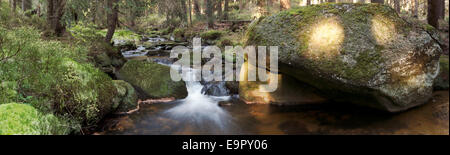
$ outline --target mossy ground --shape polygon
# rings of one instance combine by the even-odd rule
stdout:
[[[65,127],[67,124],[51,114],[46,115],[40,112],[32,106],[26,104],[12,103],[7,104],[0,104],[0,135],[59,135],[68,134],[69,130]]]
[[[43,132],[25,133],[23,134],[59,134],[78,133],[82,128],[94,125],[104,116],[114,110],[112,106],[114,98],[117,92],[110,77],[98,69],[94,67],[95,62],[91,62],[94,58],[89,55],[92,42],[82,40],[75,37],[68,37],[54,38],[46,36],[37,28],[22,25],[33,25],[22,23],[24,24],[11,25],[11,21],[5,22],[6,18],[2,18],[0,22],[0,37],[2,41],[0,44],[0,53],[9,57],[0,63],[0,103],[24,103],[33,107],[44,116],[48,116],[52,115],[62,122],[67,122],[63,127],[65,132]],[[33,128],[33,126],[25,127],[31,124],[22,124],[25,126],[17,126],[17,130],[13,129],[8,129],[8,133],[1,134],[22,134],[21,128]],[[96,52],[109,51],[109,45],[100,48],[92,50]],[[13,18],[28,18],[20,16],[22,14],[16,14]],[[21,106],[12,106],[20,111]],[[115,60],[111,60],[113,65]],[[1,14],[6,16],[9,14]],[[83,39],[91,39],[87,37]]]

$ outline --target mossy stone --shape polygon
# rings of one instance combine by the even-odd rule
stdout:
[[[62,77],[57,81],[53,87],[55,88],[55,95],[51,97],[55,102],[53,106],[54,109],[61,114],[70,114],[73,119],[83,122],[84,124],[91,125],[96,123],[100,120],[107,114],[111,113],[114,109],[113,104],[114,96],[117,96],[117,91],[110,77],[104,73],[90,65],[86,64],[81,64],[67,58],[61,59],[59,71],[63,71]]]
[[[141,89],[147,97],[154,98],[159,98],[174,97],[178,99],[187,97],[187,92],[186,85],[184,81],[172,81],[170,73],[171,68],[169,66],[161,65],[156,63],[143,61],[132,60],[127,62],[119,72],[120,78],[128,82],[134,86]]]
[[[116,112],[127,112],[131,110],[136,109],[138,105],[138,97],[137,93],[132,85],[124,81],[120,80],[117,80],[113,81],[116,87],[118,92],[118,96],[120,99],[119,104],[117,107]]]
[[[431,98],[434,76],[438,67],[438,60],[442,50],[434,36],[425,30],[423,26],[418,26],[403,19],[391,8],[384,5],[372,4],[326,3],[324,4],[294,8],[275,15],[258,19],[251,24],[246,34],[246,46],[279,46],[279,52],[280,72],[290,75],[321,90],[327,97],[336,101],[353,103],[393,112],[402,111],[425,103]]]

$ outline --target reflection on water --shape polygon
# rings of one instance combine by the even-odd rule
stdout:
[[[189,134],[230,134],[234,135],[245,134],[449,134],[448,97],[448,91],[435,93],[432,101],[426,105],[398,114],[393,114],[347,105],[328,103],[318,105],[286,106],[256,105],[250,105],[242,103],[238,100],[232,98],[229,102],[233,105],[221,107],[229,116],[227,119],[228,123],[225,129],[220,129],[221,126],[209,121],[194,123],[188,120],[192,118],[175,118],[168,115],[167,111],[180,105],[182,102],[165,103],[149,105],[142,105],[141,110],[136,113],[125,116],[118,116],[105,120],[102,128],[97,134],[129,135],[133,134],[156,135]],[[214,116],[214,113],[210,113],[209,116]],[[205,113],[201,115],[209,115]]]

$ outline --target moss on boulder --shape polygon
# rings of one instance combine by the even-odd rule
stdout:
[[[447,56],[442,56],[440,59],[440,72],[437,78],[435,79],[434,84],[434,89],[437,90],[448,90],[449,88],[449,57]]]
[[[84,124],[91,125],[96,123],[107,114],[111,113],[114,109],[114,97],[117,95],[117,91],[110,77],[104,73],[90,65],[78,63],[68,58],[65,58],[60,61],[59,70],[62,71],[61,76],[57,82],[56,80],[53,86],[54,90],[54,96],[50,96],[54,102],[53,107],[59,114],[65,115],[69,115],[75,120],[81,121]]]
[[[442,50],[434,38],[422,27],[409,23],[398,16],[396,12],[388,6],[376,4],[343,4],[326,3],[322,4],[291,9],[272,16],[259,19],[250,25],[246,35],[246,45],[265,46],[279,46],[279,53],[280,71],[318,88],[330,98],[338,101],[354,103],[393,112],[402,111],[427,102],[431,97],[434,78],[438,68],[438,60]]]
[[[138,97],[137,93],[131,84],[121,80],[116,80],[114,81],[113,81],[115,86],[116,86],[118,94],[117,96],[118,98],[118,105],[113,106],[116,108],[116,112],[127,112],[131,110],[136,109],[138,105]]]
[[[65,126],[65,123],[53,115],[49,114],[46,115],[38,111],[30,105],[15,103],[11,103],[7,104],[0,104],[0,135],[60,135],[67,134],[69,132]]]
[[[187,97],[187,91],[186,87],[185,82],[181,81],[176,82],[171,79],[170,73],[171,67],[149,62],[132,60],[127,62],[119,72],[120,78],[128,82],[134,86],[142,90],[146,97],[155,98],[159,98],[174,97],[178,99]]]

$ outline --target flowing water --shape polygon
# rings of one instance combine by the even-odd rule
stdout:
[[[229,126],[229,122],[230,118],[229,114],[220,107],[218,103],[224,101],[228,101],[232,98],[229,96],[222,96],[218,97],[214,96],[209,96],[202,92],[204,86],[198,81],[194,81],[196,73],[201,71],[188,68],[182,68],[189,71],[184,75],[186,79],[186,87],[188,92],[188,96],[184,99],[178,101],[179,105],[169,109],[165,112],[170,118],[197,125],[202,126],[202,124],[209,124],[213,125],[216,130],[220,130],[225,131],[227,126]],[[175,66],[171,68],[176,68]]]
[[[402,113],[393,114],[351,105],[332,103],[328,103],[294,106],[256,105],[251,105],[241,102],[238,96],[213,96],[207,95],[202,91],[205,85],[200,82],[192,81],[187,83],[188,96],[184,99],[167,103],[141,104],[139,111],[128,115],[117,115],[111,116],[104,120],[97,134],[128,135],[163,135],[182,134],[195,135],[199,134],[204,135],[227,134],[237,135],[244,134],[365,134],[448,134],[449,130],[449,100],[448,91],[435,92],[432,100],[427,104]],[[183,76],[193,77],[197,71],[189,68],[177,68],[189,71]],[[132,52],[138,51],[142,52],[146,49],[138,49]],[[154,41],[163,40],[155,38],[150,40]],[[147,55],[142,53],[134,55],[142,56]],[[131,52],[125,50],[124,55]],[[166,63],[162,64],[171,65]]]

